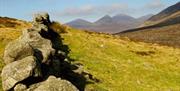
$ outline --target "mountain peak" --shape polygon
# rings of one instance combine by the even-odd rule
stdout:
[[[101,18],[94,23],[99,24],[104,24],[108,22],[109,23],[113,22],[112,19],[112,17],[108,15],[105,15],[105,16]]]
[[[75,20],[74,20],[70,22],[66,23],[68,25],[73,27],[77,27],[82,28],[87,27],[92,25],[92,23],[86,20],[82,19],[77,19]]]
[[[106,15],[102,18],[113,18],[109,15]]]
[[[117,22],[118,23],[131,22],[133,22],[137,20],[135,18],[125,14],[118,14],[113,17],[113,21]]]
[[[80,19],[73,20],[72,22],[86,22],[91,23],[89,21],[82,19],[78,18]]]
[[[122,13],[120,13],[116,15],[113,17],[120,16],[130,16]]]
[[[113,18],[109,15],[106,15],[99,19],[100,20],[106,20],[107,21],[112,19]]]

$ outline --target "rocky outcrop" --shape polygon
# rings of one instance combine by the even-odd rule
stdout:
[[[50,29],[49,26],[51,23],[50,19],[48,14],[36,14],[34,18],[33,23],[33,27],[29,29],[23,31],[22,35],[18,39],[13,41],[6,46],[3,59],[6,65],[3,69],[1,74],[2,80],[2,85],[4,90],[7,91],[78,91],[78,90],[70,81],[60,78],[67,69],[64,68],[64,59],[66,58],[66,54],[62,49],[60,45],[61,44],[60,37],[57,33]],[[54,77],[57,76],[58,78]]]
[[[18,60],[9,64],[4,67],[2,71],[2,75],[3,89],[5,90],[9,90],[15,86],[15,84],[31,76],[39,76],[41,75],[41,71],[39,69],[38,71],[35,69],[38,69],[38,63],[36,62],[36,58],[33,57],[33,56],[29,56],[21,60]]]
[[[24,39],[21,37],[16,40],[11,42],[6,46],[4,54],[4,62],[7,64],[11,63],[11,62],[19,60],[25,57],[30,56],[34,54],[34,52],[32,48],[27,42],[23,41]]]
[[[23,32],[23,36],[22,36],[24,41],[30,45],[34,50],[36,57],[41,61],[43,62],[41,63],[47,63],[48,60],[50,55],[54,55],[55,51],[56,50],[52,48],[52,44],[50,40],[44,38],[38,33],[40,32],[38,32],[34,29],[29,29]],[[42,57],[40,58],[39,52],[40,52]]]

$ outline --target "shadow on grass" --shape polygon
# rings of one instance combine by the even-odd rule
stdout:
[[[84,91],[87,84],[92,84],[96,82],[99,82],[99,80],[95,78],[89,73],[83,71],[83,69],[80,69],[79,65],[75,64],[72,64],[72,61],[76,61],[75,60],[68,57],[70,50],[68,46],[69,45],[64,45],[62,41],[63,39],[60,35],[53,30],[51,29],[47,30],[49,31],[41,31],[40,33],[43,37],[48,39],[51,40],[53,48],[55,49],[55,55],[49,58],[51,58],[51,60],[56,60],[57,66],[59,67],[54,67],[53,63],[50,63],[50,65],[45,65],[47,64],[42,65],[43,72],[42,70],[43,75],[46,75],[46,78],[51,75],[53,75],[60,78],[65,79],[69,81],[77,87],[80,91]],[[74,70],[78,70],[79,68],[80,70],[79,72],[75,72]],[[48,68],[55,68],[55,70],[50,69]]]

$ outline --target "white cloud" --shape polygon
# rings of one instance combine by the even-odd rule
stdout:
[[[55,14],[59,16],[71,17],[74,16],[85,16],[89,15],[108,14],[120,13],[120,12],[122,13],[126,11],[127,11],[128,7],[128,5],[126,4],[113,4],[109,5],[99,6],[87,5],[79,7],[75,7],[67,8],[60,12],[56,12]]]
[[[84,6],[79,8],[75,7],[67,8],[60,12],[58,12],[56,13],[60,16],[77,16],[86,15],[94,13],[94,7],[90,6]]]
[[[161,9],[165,7],[165,4],[160,0],[152,0],[152,2],[148,3],[144,6],[146,9]]]

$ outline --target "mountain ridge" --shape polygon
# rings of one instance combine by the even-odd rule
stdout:
[[[75,27],[83,28],[87,27],[90,27],[94,24],[90,22],[82,19],[77,19],[75,20],[74,20],[68,23],[65,24],[69,25],[73,25]]]
[[[114,33],[129,29],[135,28],[137,27],[147,19],[147,18],[142,19],[140,18],[145,17],[147,16],[142,16],[142,17],[136,18],[123,14],[117,14],[117,15],[110,17],[112,16],[106,15],[104,16],[99,19],[91,24],[87,24],[89,25],[88,27],[86,24],[82,23],[78,23],[79,21],[66,23],[66,25],[70,25],[69,26],[81,29],[85,29],[91,31],[101,32],[110,33]],[[150,16],[149,13],[147,17],[151,17]],[[80,26],[77,26],[78,25]]]
[[[156,15],[152,16],[149,20],[148,18],[148,21],[155,21],[163,18],[175,13],[176,12],[180,11],[180,2],[176,3],[176,4],[169,7],[165,9]]]
[[[177,21],[173,18],[178,17],[180,16],[180,2],[179,2],[173,5],[168,7],[157,14],[153,16],[146,21],[145,22],[145,23],[141,25],[141,27],[148,26],[156,25],[156,24],[168,21]]]

